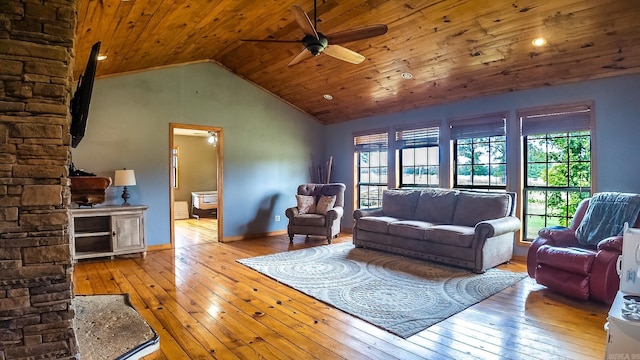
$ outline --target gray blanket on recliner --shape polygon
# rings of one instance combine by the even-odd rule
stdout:
[[[632,226],[640,211],[640,196],[636,194],[612,192],[604,192],[595,194],[591,199],[585,215],[576,231],[576,237],[581,245],[597,245],[599,241],[612,236],[621,235],[626,221]]]

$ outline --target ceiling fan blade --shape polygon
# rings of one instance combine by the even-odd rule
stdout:
[[[295,57],[286,65],[289,67],[294,65],[304,60],[313,56],[309,51],[305,48]]]
[[[364,56],[356,52],[346,48],[339,45],[328,45],[323,52],[328,55],[340,60],[341,60],[355,64],[359,64],[365,60]]]
[[[266,39],[240,39],[241,41],[248,42],[263,42],[282,43],[299,43],[302,41],[298,40],[286,40]]]
[[[310,19],[306,13],[298,5],[292,6],[292,11],[299,26],[302,30],[305,35],[313,36],[317,39],[319,38],[317,33]]]
[[[379,24],[378,25],[374,25],[358,28],[342,31],[330,34],[326,36],[330,44],[340,44],[360,40],[385,35],[389,28],[385,25]]]

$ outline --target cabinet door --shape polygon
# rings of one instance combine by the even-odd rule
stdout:
[[[117,252],[125,250],[138,249],[144,249],[144,235],[142,220],[142,216],[138,215],[118,215],[112,217],[114,233],[114,251]]]

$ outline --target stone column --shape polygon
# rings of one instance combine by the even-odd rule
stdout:
[[[0,5],[0,359],[37,358],[52,358],[71,359],[78,355],[73,327],[72,292],[71,275],[72,267],[68,232],[70,195],[68,173],[70,153],[69,110],[72,82],[73,51],[77,12],[77,0],[1,0]]]

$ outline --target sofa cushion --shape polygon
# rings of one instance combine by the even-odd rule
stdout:
[[[425,238],[427,241],[460,247],[470,247],[473,241],[475,231],[474,227],[454,225],[435,225],[425,229]]]
[[[326,216],[318,214],[303,214],[293,217],[292,221],[294,225],[307,226],[321,226],[319,227],[325,226],[326,222]]]
[[[452,223],[454,211],[456,207],[457,197],[459,191],[442,189],[426,189],[421,191],[421,192],[417,205],[414,218],[418,220],[442,224],[450,224]]]
[[[426,229],[434,225],[431,223],[422,221],[410,220],[404,220],[402,221],[397,221],[390,224],[388,230],[389,234],[402,237],[416,239],[420,240],[424,240],[425,236],[425,229]]]
[[[382,208],[385,215],[386,216],[394,217],[402,219],[413,219],[418,199],[420,195],[420,191],[410,190],[385,190],[383,193],[383,199]]]
[[[482,221],[500,218],[507,216],[510,210],[510,195],[501,193],[481,193],[465,192],[463,191],[458,194],[458,198],[452,224],[468,226],[473,226]]]
[[[357,222],[357,228],[363,230],[386,234],[388,233],[389,224],[399,220],[399,219],[393,217],[383,216],[366,216],[360,218]]]

